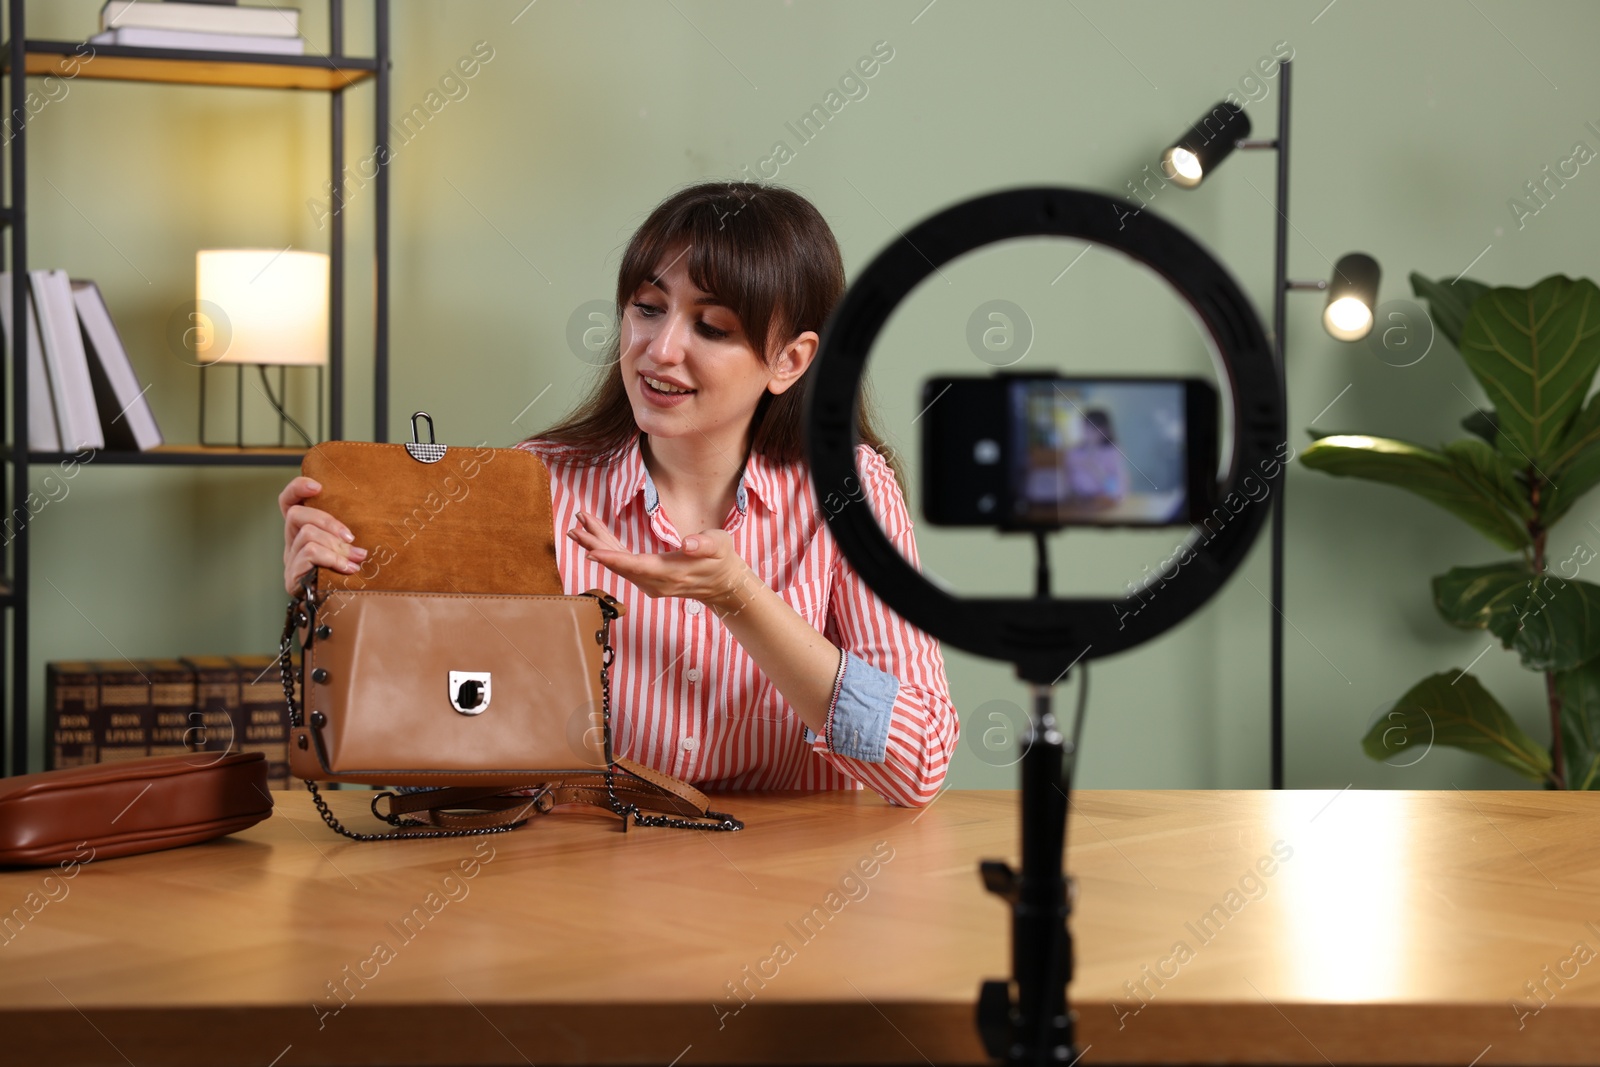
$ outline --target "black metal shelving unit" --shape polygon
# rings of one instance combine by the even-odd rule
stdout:
[[[92,56],[83,42],[27,39],[25,29],[25,0],[8,0],[6,24],[9,37],[0,52],[10,151],[9,201],[0,207],[0,225],[9,230],[14,309],[25,308],[28,216],[26,157],[27,129],[27,78],[53,74],[62,77],[254,89],[328,92],[331,101],[330,167],[333,189],[330,244],[329,437],[343,437],[343,363],[345,239],[342,188],[345,131],[344,90],[369,80],[375,82],[374,123],[375,173],[374,440],[387,441],[388,345],[388,137],[390,95],[389,0],[373,0],[374,56],[343,55],[343,0],[329,0],[330,51],[329,55],[285,56],[92,45]],[[11,670],[10,731],[0,730],[0,769],[10,774],[27,773],[29,752],[28,651],[30,529],[23,523],[12,541],[11,574],[0,583],[0,612],[11,611],[10,668],[0,667],[0,694],[6,690],[4,669]],[[219,466],[298,466],[304,451],[296,448],[239,448],[166,445],[144,452],[101,450],[92,456],[94,465]],[[20,446],[28,440],[27,330],[18,329],[11,369],[10,443],[0,460],[11,469],[11,507],[26,516],[30,465],[61,462],[78,453],[32,452]],[[0,412],[5,410],[6,377],[0,374]]]

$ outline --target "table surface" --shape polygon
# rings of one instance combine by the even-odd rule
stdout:
[[[717,800],[748,823],[733,835],[635,828],[624,835],[611,817],[565,813],[492,837],[364,844],[334,836],[301,792],[280,793],[274,817],[247,831],[200,846],[51,870],[0,872],[0,907],[12,918],[0,945],[0,1063],[210,1064],[423,1063],[479,1064],[820,1062],[961,1064],[983,1061],[972,1017],[979,982],[1008,974],[1008,909],[979,885],[980,858],[1017,859],[1016,793],[948,791],[924,810],[894,809],[867,793],[729,795]],[[1068,867],[1077,881],[1075,1007],[1084,1062],[1436,1063],[1593,1063],[1600,1058],[1600,810],[1588,795],[1544,792],[1369,792],[1089,791],[1073,796]],[[331,803],[351,824],[373,826],[364,791],[335,791]]]

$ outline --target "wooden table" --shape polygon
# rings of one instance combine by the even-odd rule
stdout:
[[[32,894],[38,912],[6,929],[0,949],[0,1062],[8,1064],[476,1064],[821,1062],[962,1064],[982,1061],[972,1010],[980,980],[1008,973],[1007,909],[980,889],[977,860],[1016,857],[1015,793],[949,791],[923,812],[890,808],[869,794],[747,794],[720,798],[749,828],[733,835],[616,828],[615,821],[584,815],[552,817],[507,835],[436,841],[356,845],[326,829],[303,793],[280,794],[277,814],[252,830],[203,846],[83,865],[70,880],[43,870],[0,873],[0,907],[10,912]],[[1074,798],[1069,866],[1078,881],[1076,1006],[1084,1062],[1577,1064],[1600,1060],[1600,797],[1543,792],[1101,791]],[[370,826],[364,792],[338,791],[330,800],[349,821]]]

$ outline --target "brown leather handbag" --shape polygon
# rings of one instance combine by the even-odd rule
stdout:
[[[269,817],[274,809],[262,753],[195,753],[97,763],[0,779],[0,866],[66,866],[194,844],[245,829]]]
[[[586,805],[643,825],[719,830],[741,830],[739,819],[709,809],[706,796],[686,783],[612,752],[609,627],[627,608],[600,588],[566,596],[556,564],[548,471],[539,456],[522,449],[436,445],[429,415],[417,412],[410,444],[326,441],[307,452],[301,470],[323,487],[308,503],[339,518],[370,553],[354,575],[314,566],[289,605],[278,659],[290,718],[290,770],[305,782],[329,827],[353,840],[454,836],[510,830],[539,814]],[[316,786],[317,781],[430,788],[423,792],[377,792],[371,810],[398,831],[376,835],[352,831],[335,819]],[[292,650],[299,638],[304,708],[296,702]],[[427,420],[430,442],[418,442],[417,421]]]

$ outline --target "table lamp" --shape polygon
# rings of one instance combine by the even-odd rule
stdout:
[[[286,411],[284,385],[288,366],[314,366],[317,371],[317,406],[315,427],[320,428],[322,416],[322,370],[329,358],[329,257],[325,253],[268,249],[210,249],[197,252],[197,305],[203,329],[196,332],[194,350],[201,367],[199,433],[201,446],[211,446],[205,437],[205,368],[221,362],[236,365],[236,447],[243,448],[243,382],[245,365],[257,366],[265,397],[279,415],[279,445],[283,447],[286,427],[293,427],[309,447],[315,442]],[[273,392],[266,371],[268,364],[279,367],[277,396]]]

